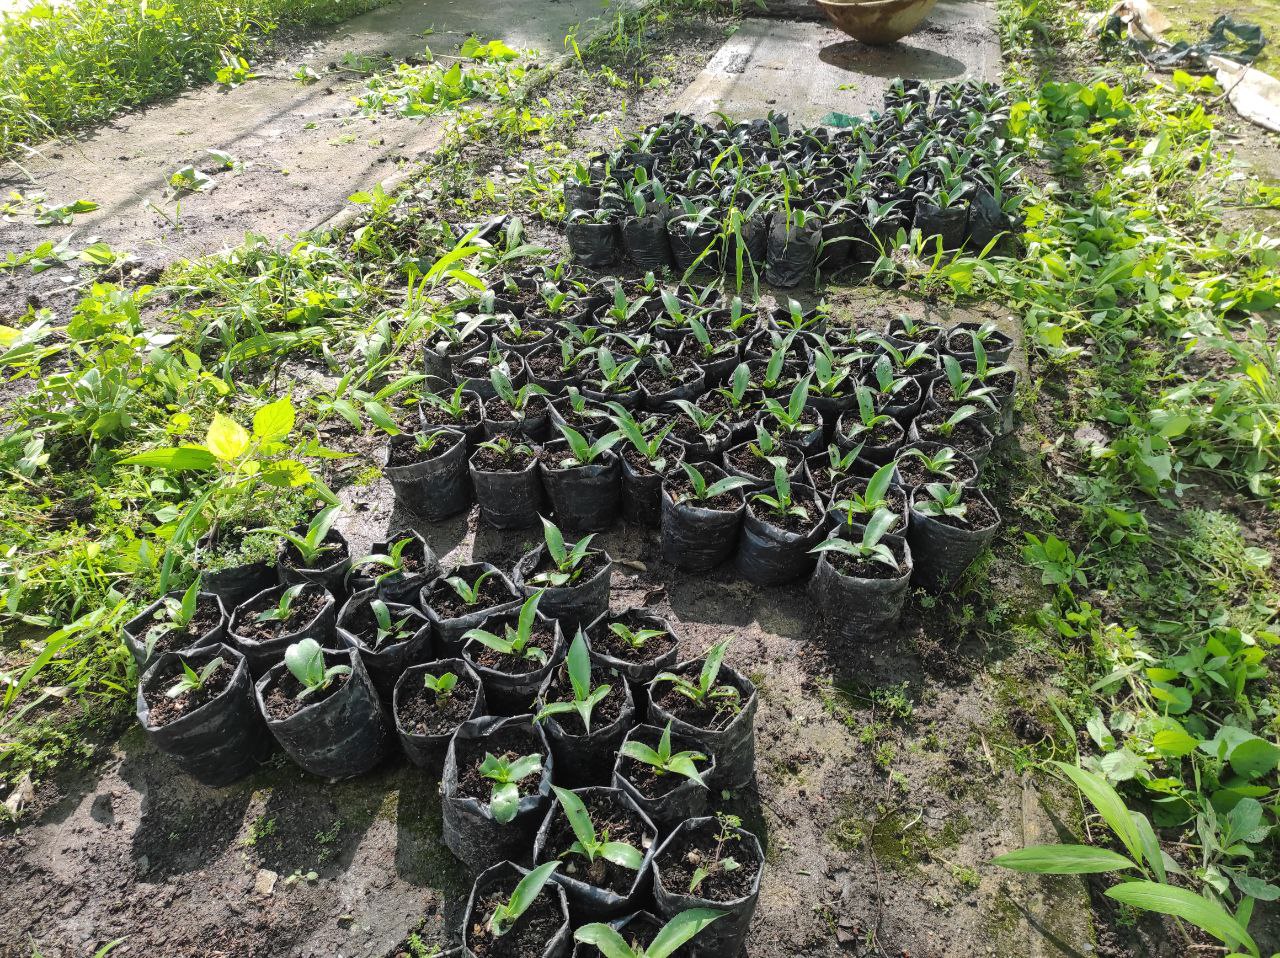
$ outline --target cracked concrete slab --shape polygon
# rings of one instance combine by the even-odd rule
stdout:
[[[771,19],[750,19],[730,38],[686,92],[680,108],[702,118],[719,111],[735,119],[765,116],[771,110],[788,113],[794,123],[815,124],[830,111],[857,114],[881,107],[883,93],[895,77],[910,77],[936,81],[966,78],[998,79],[1001,67],[995,4],[981,0],[942,0],[917,32],[890,46],[874,47],[859,43],[827,23]]]

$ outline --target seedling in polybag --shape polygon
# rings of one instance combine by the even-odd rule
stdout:
[[[951,481],[956,481],[956,466],[959,460],[958,452],[950,447],[944,446],[931,454],[925,450],[917,447],[911,447],[904,449],[900,455],[899,460],[907,457],[918,458],[926,472]]]
[[[633,760],[649,766],[659,777],[669,774],[680,775],[706,787],[696,763],[708,761],[705,753],[689,750],[672,753],[672,728],[669,720],[660,738],[658,748],[655,750],[641,742],[632,739],[623,743],[620,749],[621,754]]]
[[[967,514],[967,506],[964,501],[965,488],[957,483],[948,486],[940,483],[931,483],[924,486],[929,498],[925,500],[917,499],[914,508],[921,513],[938,518],[947,517],[964,521]]]
[[[354,560],[351,567],[353,571],[362,570],[368,566],[382,566],[387,570],[375,576],[375,582],[380,582],[392,576],[405,572],[404,552],[414,541],[413,537],[405,537],[393,543],[386,554],[370,554]]]
[[[594,534],[585,535],[570,546],[566,544],[559,527],[544,517],[540,517],[544,530],[544,538],[547,556],[554,566],[553,570],[538,572],[529,579],[534,584],[546,587],[563,587],[576,582],[587,568],[585,564],[588,557],[595,554],[590,549],[590,543],[594,538]]]
[[[484,583],[492,576],[496,574],[494,570],[489,570],[480,574],[471,584],[460,576],[449,576],[444,580],[450,586],[466,606],[474,606],[481,602]]]
[[[575,940],[593,946],[606,958],[667,958],[683,945],[694,938],[711,923],[724,916],[727,912],[710,909],[689,909],[675,915],[658,933],[647,947],[641,945],[635,940],[629,942],[609,924],[595,923],[584,925],[575,932]]]
[[[641,423],[635,419],[631,412],[617,403],[608,403],[609,407],[614,413],[611,419],[618,428],[618,432],[639,452],[653,471],[660,473],[666,470],[667,456],[663,454],[663,445],[668,435],[674,427],[674,422],[669,422],[651,435],[646,435],[645,428],[652,422]]]
[[[644,863],[644,852],[625,842],[611,841],[608,829],[598,833],[587,809],[581,799],[573,792],[553,785],[553,789],[576,839],[567,851],[561,854],[560,859],[575,854],[586,858],[589,865],[600,858],[632,871],[638,871]]]
[[[297,551],[305,567],[313,567],[325,553],[335,549],[337,545],[325,542],[340,512],[340,506],[334,505],[323,509],[314,516],[304,533],[300,535],[292,531],[274,527],[268,527],[263,530],[277,535],[287,540]]]
[[[553,872],[559,866],[560,862],[550,862],[532,870],[520,880],[508,902],[498,906],[486,923],[488,930],[496,937],[501,937],[509,932],[519,918],[532,906]]]
[[[888,510],[890,505],[887,495],[891,487],[895,467],[893,463],[888,463],[879,467],[868,481],[863,492],[849,491],[847,497],[834,503],[832,508],[845,514],[847,524],[851,525],[862,517],[883,509]]]
[[[666,671],[655,677],[654,683],[670,682],[677,692],[699,706],[723,710],[737,711],[740,707],[740,691],[731,685],[717,685],[716,681],[731,638],[726,638],[709,650],[696,683],[680,675]]]
[[[404,627],[411,617],[407,614],[397,620],[392,620],[390,610],[386,603],[379,599],[373,599],[370,603],[370,608],[375,620],[375,635],[372,648],[376,649],[381,647],[384,643],[393,644],[405,640],[411,633]]]
[[[950,437],[958,426],[969,418],[977,414],[977,407],[970,405],[964,405],[950,414],[944,421],[932,428],[937,434],[945,439]]]
[[[677,503],[691,499],[698,502],[708,502],[725,493],[754,484],[751,480],[741,476],[726,476],[709,485],[703,474],[691,464],[683,463],[681,465],[689,480],[693,495],[678,493],[676,499]]]
[[[591,731],[591,716],[595,707],[608,696],[613,687],[608,684],[591,687],[591,663],[583,632],[579,630],[570,647],[565,663],[573,694],[572,701],[546,703],[536,716],[538,722],[551,716],[577,712],[587,733]]]
[[[490,373],[490,381],[498,398],[505,402],[517,420],[524,420],[530,400],[536,396],[546,396],[548,391],[532,382],[516,390],[507,375],[499,369],[492,369]]]
[[[716,848],[712,861],[706,865],[695,868],[688,890],[692,896],[706,879],[718,873],[727,873],[738,870],[742,865],[734,858],[724,853],[729,843],[739,841],[740,837],[735,830],[742,824],[739,817],[718,812],[716,816],[720,829],[715,836]]]
[[[531,644],[538,605],[543,593],[539,591],[527,599],[522,605],[515,628],[508,624],[504,628],[505,635],[501,637],[479,628],[469,630],[461,636],[463,642],[473,639],[479,643],[503,655],[534,660],[544,666],[547,662],[547,653],[535,645]]]
[[[632,380],[640,361],[637,357],[618,363],[610,350],[603,346],[595,348],[596,367],[598,375],[594,382],[598,392],[609,394],[623,393],[632,388]]]
[[[150,658],[159,640],[171,632],[183,632],[189,627],[197,612],[200,587],[200,581],[198,577],[182,595],[181,599],[175,599],[169,596],[164,597],[154,616],[159,621],[148,629],[145,640],[146,657]]]
[[[712,445],[716,442],[715,430],[723,413],[711,413],[704,410],[692,402],[682,399],[671,401],[680,411],[695,427],[705,444]]]
[[[426,404],[446,414],[448,418],[458,421],[462,420],[467,410],[468,400],[463,394],[466,388],[465,383],[458,385],[450,395],[443,396],[432,393],[423,394],[422,399]]]
[[[286,622],[291,614],[293,603],[301,592],[306,589],[308,583],[299,583],[284,590],[275,606],[257,614],[255,620],[261,622]]]
[[[326,667],[323,652],[318,642],[309,638],[289,646],[285,652],[284,661],[287,668],[303,687],[296,697],[300,701],[314,694],[328,689],[337,678],[351,673],[351,668],[345,664]]]
[[[759,504],[774,516],[780,519],[798,519],[804,521],[809,520],[809,511],[806,507],[795,502],[793,497],[791,484],[784,466],[775,466],[773,494],[759,493],[752,496],[752,502]]]
[[[512,759],[487,753],[478,769],[479,774],[492,782],[489,810],[497,823],[506,824],[515,819],[520,801],[519,782],[531,776],[542,772],[542,757],[535,753]]]
[[[621,433],[614,431],[598,438],[594,443],[590,442],[580,433],[566,424],[557,423],[557,427],[569,448],[568,455],[562,457],[560,463],[563,468],[586,466],[592,464],[598,459],[621,438]]]
[[[216,657],[204,666],[197,672],[185,661],[181,662],[183,673],[175,684],[170,687],[165,693],[167,698],[175,700],[186,694],[201,690],[212,676],[226,663],[222,657]]]
[[[881,508],[876,511],[865,525],[861,539],[857,542],[838,537],[832,537],[819,544],[811,551],[816,553],[830,551],[839,552],[858,560],[867,560],[879,562],[896,571],[900,568],[892,551],[880,541],[900,519],[891,510]]]
[[[458,681],[458,676],[452,672],[447,672],[438,677],[429,673],[424,674],[424,688],[434,694],[437,703],[441,704],[448,700],[456,688]]]
[[[608,629],[631,649],[638,651],[643,649],[648,641],[666,634],[663,629],[642,628],[633,630],[623,623],[619,622],[609,623]]]

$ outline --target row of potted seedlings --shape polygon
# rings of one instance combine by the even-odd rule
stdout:
[[[756,584],[777,585],[812,576],[816,604],[852,638],[893,629],[910,584],[938,591],[953,584],[994,536],[1000,518],[977,484],[995,437],[1011,430],[1018,373],[1004,363],[1013,348],[1008,337],[988,325],[964,324],[950,329],[898,315],[882,329],[860,333],[838,325],[823,307],[806,311],[796,303],[768,312],[705,300],[705,293],[685,287],[662,288],[649,278],[612,285],[612,295],[578,289],[575,317],[554,327],[566,359],[517,385],[511,379],[520,361],[535,355],[497,349],[503,331],[493,330],[489,346],[454,366],[445,350],[435,352],[433,369],[445,392],[423,396],[417,436],[392,441],[421,444],[424,437],[446,453],[423,455],[415,482],[390,476],[402,506],[432,519],[478,502],[482,520],[500,529],[534,525],[549,510],[566,529],[606,530],[619,518],[661,530],[665,558],[682,569],[703,572],[731,559],[740,573]],[[610,311],[634,317],[629,333],[615,332],[600,321]],[[509,317],[534,307],[528,296],[503,303]],[[539,298],[575,285],[562,279],[540,283]],[[490,368],[487,381],[470,364],[477,357]],[[462,312],[456,322],[472,326],[476,317]]]
[[[547,522],[544,554],[526,589],[482,562],[442,571],[431,561],[416,578],[391,566],[346,602],[335,620],[332,595],[315,582],[276,586],[226,614],[220,597],[193,587],[130,625],[128,640],[147,665],[138,690],[138,719],[157,746],[197,779],[216,786],[236,780],[270,755],[273,739],[304,769],[330,779],[358,775],[379,762],[397,739],[408,760],[442,777],[444,842],[461,860],[480,871],[463,926],[464,955],[625,955],[736,955],[754,911],[764,859],[758,840],[729,815],[709,815],[711,795],[748,784],[754,775],[755,689],[749,679],[724,664],[727,639],[700,660],[680,662],[680,638],[669,622],[643,609],[608,610],[609,557],[586,537],[569,543]],[[259,625],[275,633],[277,662],[244,636]],[[413,584],[418,586],[416,601],[394,602]]]
[[[943,85],[936,94],[919,81],[897,81],[885,95],[885,109],[834,133],[825,127],[791,130],[785,115],[771,114],[767,119],[712,127],[683,114],[671,114],[607,152],[595,154],[571,167],[564,186],[567,242],[575,261],[597,269],[624,259],[643,270],[686,272],[697,267],[742,271],[747,263],[773,285],[785,288],[856,263],[873,262],[895,243],[899,229],[941,239],[942,247],[982,249],[1013,230],[1020,201],[1018,171],[1005,139],[1009,109],[999,88],[975,80]]]

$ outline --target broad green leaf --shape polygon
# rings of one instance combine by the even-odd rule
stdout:
[[[1051,763],[1066,775],[1095,807],[1105,822],[1120,839],[1135,861],[1141,863],[1142,859],[1141,842],[1125,804],[1113,787],[1104,779],[1077,766],[1056,761]]]
[[[213,453],[203,447],[195,446],[181,446],[172,448],[149,450],[133,455],[121,460],[122,465],[138,465],[175,471],[199,471],[208,469],[214,466],[217,460]]]
[[[262,442],[275,442],[284,440],[293,430],[295,422],[295,411],[290,399],[286,396],[258,409],[254,416],[253,425],[253,435]]]
[[[1134,862],[1110,850],[1091,846],[1077,845],[1037,845],[1017,850],[992,859],[992,863],[1016,871],[1043,874],[1084,874],[1109,872],[1137,867]]]
[[[1181,757],[1193,752],[1197,747],[1199,740],[1192,736],[1180,727],[1163,729],[1155,734],[1152,739],[1153,746],[1163,755],[1167,757]]]
[[[1186,889],[1149,881],[1133,881],[1117,885],[1107,890],[1105,894],[1112,899],[1139,909],[1176,916],[1192,924],[1228,945],[1243,945],[1256,956],[1258,947],[1245,928],[1220,906]]]
[[[686,910],[674,916],[660,932],[656,935],[646,951],[647,958],[668,958],[678,948],[696,936],[709,925],[724,916],[727,912],[704,908]]]

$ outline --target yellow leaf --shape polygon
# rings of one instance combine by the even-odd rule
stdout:
[[[228,461],[238,458],[248,449],[250,442],[250,435],[240,424],[218,412],[215,416],[206,436],[206,446],[219,460]]]

